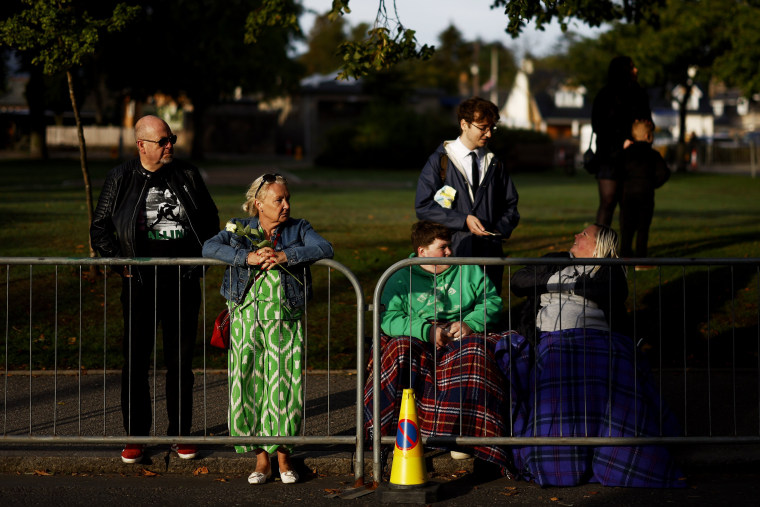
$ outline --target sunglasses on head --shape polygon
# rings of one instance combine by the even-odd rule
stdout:
[[[281,175],[276,173],[272,174],[273,173],[267,173],[262,176],[262,179],[254,195],[254,199],[257,196],[262,187],[264,183],[273,183],[276,181],[277,177],[281,177]]]
[[[159,145],[159,147],[163,147],[170,143],[174,145],[177,141],[177,136],[173,134],[169,136],[162,137],[157,141],[145,139],[140,139],[140,141],[147,142],[155,143]]]

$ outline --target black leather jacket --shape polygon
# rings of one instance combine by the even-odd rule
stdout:
[[[186,257],[201,257],[202,244],[219,231],[219,220],[217,208],[197,168],[190,164],[176,159],[171,163],[163,167],[156,173],[150,173],[142,169],[139,158],[135,158],[112,169],[105,180],[94,214],[93,221],[90,228],[90,235],[93,248],[103,257],[116,257],[131,258],[136,257],[135,243],[136,225],[139,209],[144,200],[149,179],[159,174],[166,178],[167,185],[177,197],[187,213],[191,230],[191,239],[188,243],[193,247],[186,252]],[[197,273],[201,270],[190,270]]]

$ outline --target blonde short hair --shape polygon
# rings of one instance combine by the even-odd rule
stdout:
[[[614,230],[607,226],[599,224],[594,224],[597,228],[596,243],[593,255],[594,258],[619,258],[618,250],[619,246],[618,234]],[[600,265],[596,265],[592,270],[592,274],[598,272],[601,267]],[[625,267],[623,267],[624,273],[628,273]]]
[[[287,180],[282,175],[274,173],[268,173],[260,176],[253,181],[246,193],[246,200],[242,206],[242,209],[251,216],[258,216],[258,210],[255,204],[257,197],[263,198],[266,194],[270,185],[274,183],[278,183],[283,185],[287,188]]]
[[[596,241],[593,258],[619,258],[618,249],[619,242],[618,235],[612,228],[599,224],[595,224],[597,228]]]

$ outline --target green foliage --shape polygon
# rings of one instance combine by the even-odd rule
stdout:
[[[308,35],[308,49],[299,59],[306,69],[306,74],[310,75],[315,73],[326,74],[333,72],[340,68],[342,58],[337,54],[337,49],[346,39],[346,23],[342,17],[330,22],[328,15],[324,14],[316,17],[312,28]]]
[[[556,20],[560,25],[563,31],[567,30],[568,24],[573,19],[579,20],[592,27],[597,27],[612,21],[623,20],[635,24],[646,22],[657,25],[656,8],[664,0],[624,0],[622,4],[613,0],[569,0],[559,1],[525,0],[493,0],[492,9],[504,7],[504,12],[508,19],[506,31],[514,36],[518,36],[528,22],[533,21],[537,29],[543,30],[546,25]]]
[[[341,43],[337,50],[342,62],[342,72],[338,75],[340,79],[358,78],[380,70],[388,69],[400,61],[413,60],[426,60],[432,55],[434,48],[424,45],[418,48],[414,30],[406,29],[399,22],[391,29],[388,16],[378,16],[381,21],[367,31],[367,38]],[[292,0],[262,0],[261,5],[249,14],[246,24],[245,41],[255,43],[267,27],[281,27],[287,29],[297,27],[297,13],[294,9]],[[331,11],[326,15],[329,20],[335,22],[342,19],[343,15],[350,13],[349,0],[334,0]],[[379,13],[385,13],[385,0],[379,0]]]
[[[300,27],[298,23],[298,17],[300,10],[293,2],[286,0],[262,0],[260,6],[249,13],[246,19],[245,28],[245,42],[249,44],[254,44],[258,42],[262,34],[266,28],[278,27],[294,31],[300,33]]]
[[[556,56],[536,61],[535,65],[536,69],[545,68],[561,69],[567,73],[569,81],[582,85],[587,89],[587,97],[592,99],[607,82],[607,70],[611,59],[618,55],[626,53],[621,48],[617,37],[613,35],[614,31],[609,31],[601,34],[598,38],[572,37],[568,39],[567,51],[564,55]]]
[[[439,43],[431,59],[421,63],[412,62],[404,66],[421,86],[432,88],[440,88],[451,94],[459,94],[460,78],[462,74],[469,76],[474,56],[474,45],[464,39],[462,34],[454,25],[450,25],[438,35]]]
[[[655,84],[686,85],[689,80],[688,69],[693,66],[698,69],[698,79],[709,81],[715,60],[721,55],[729,51],[743,51],[743,48],[732,48],[729,42],[730,27],[733,23],[736,2],[732,0],[713,0],[697,1],[667,0],[658,12],[661,23],[660,28],[642,24],[637,27],[624,26],[616,27],[618,37],[639,66],[639,78],[642,83],[651,85]]]
[[[442,139],[454,139],[458,133],[454,120],[444,115],[418,114],[405,105],[396,105],[383,102],[371,105],[351,126],[337,128],[328,133],[325,150],[314,160],[317,164],[325,166],[348,167],[393,167],[398,168],[421,167]]]
[[[605,80],[607,64],[614,55],[629,54],[639,67],[639,81],[646,86],[658,86],[668,90],[678,85],[686,86],[690,82],[706,83],[715,77],[729,85],[741,88],[748,96],[760,91],[760,6],[755,2],[737,2],[733,0],[650,0],[629,3],[634,16],[614,14],[611,30],[594,39],[571,37],[565,62],[580,83],[586,85],[590,96],[594,96]],[[603,10],[605,2],[591,2],[585,1],[563,2],[559,5],[545,5],[538,1],[514,2],[499,0],[495,4],[506,5],[506,12],[510,19],[522,11],[523,21],[532,20],[543,23],[563,14],[558,10],[574,4],[598,4]],[[582,9],[572,16],[595,27],[596,18],[584,17]],[[693,78],[688,75],[689,68],[697,69],[697,74]]]
[[[729,85],[740,87],[749,97],[760,90],[760,8],[756,3],[744,2],[737,2],[733,7],[730,26],[725,28],[728,42],[733,49],[723,53],[715,59],[713,70],[715,76],[721,79]]]
[[[111,14],[104,18],[95,18],[73,0],[22,0],[28,7],[7,19],[0,21],[0,42],[19,50],[32,53],[32,63],[43,67],[45,74],[54,74],[83,64],[86,58],[94,54],[99,38],[99,32],[103,29],[113,32],[121,30],[141,9],[137,6],[130,6],[124,3],[117,4]]]
[[[626,0],[622,3],[612,0],[569,0],[561,2],[547,2],[540,0],[493,0],[491,9],[503,8],[507,18],[506,31],[516,37],[529,21],[533,21],[538,29],[542,29],[555,19],[565,32],[571,19],[577,19],[595,28],[607,22],[624,19],[633,24],[648,23],[659,26],[656,9],[664,0]],[[360,41],[342,44],[339,50],[343,58],[342,79],[365,76],[377,71],[387,69],[399,62],[430,59],[435,48],[424,46],[418,49],[413,30],[404,28],[399,19],[387,16],[386,0],[378,0],[378,18],[375,25],[368,33],[368,37]],[[335,0],[329,18],[334,20],[350,12],[348,0]],[[445,88],[451,90],[453,80]],[[394,10],[396,0],[391,0]],[[395,36],[391,36],[395,28]]]
[[[416,59],[427,61],[432,55],[435,48],[425,45],[418,49],[415,35],[415,31],[398,26],[395,36],[391,36],[391,30],[384,27],[377,27],[369,30],[367,38],[360,41],[349,41],[342,43],[337,50],[343,60],[343,67],[337,78],[341,79],[358,78],[371,73],[389,68],[401,61]]]
[[[333,3],[331,11],[328,14],[330,21],[336,21],[343,16],[352,12],[349,6],[349,0],[333,0]]]
[[[476,60],[480,69],[491,69],[492,55],[494,51],[498,58],[498,85],[500,89],[508,89],[513,81],[516,73],[515,59],[511,50],[498,43],[488,43],[480,41],[466,41],[455,26],[451,25],[439,34],[439,42],[431,58],[425,61],[402,61],[397,67],[412,82],[418,87],[443,90],[451,96],[472,94],[471,67]],[[481,85],[490,78],[490,72],[483,72],[480,77]],[[464,76],[469,79],[463,82]]]
[[[392,105],[388,103],[379,103],[371,105],[352,126],[337,127],[328,133],[325,150],[314,161],[321,166],[367,168],[390,167],[399,169],[408,168],[421,168],[442,141],[455,139],[460,132],[453,117],[444,114],[434,115],[417,113],[404,106]],[[505,163],[509,170],[514,172],[551,169],[553,162],[553,149],[552,140],[547,134],[530,130],[499,128],[492,136],[489,146]]]

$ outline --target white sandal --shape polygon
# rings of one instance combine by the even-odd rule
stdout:
[[[249,475],[248,480],[249,484],[257,485],[266,483],[266,481],[270,478],[272,473],[271,469],[266,473],[267,474],[255,471]]]
[[[284,472],[281,472],[280,477],[283,484],[291,484],[295,483],[299,480],[299,476],[295,470],[291,469]]]

